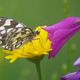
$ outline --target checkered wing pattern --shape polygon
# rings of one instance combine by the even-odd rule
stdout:
[[[5,49],[9,50],[13,50],[18,48],[26,42],[28,42],[32,40],[33,36],[33,31],[25,25],[22,23],[15,21],[15,20],[2,17],[0,19],[0,46]]]

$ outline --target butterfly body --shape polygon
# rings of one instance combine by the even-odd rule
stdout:
[[[2,17],[1,19],[0,17],[0,44],[2,48],[9,50],[13,50],[18,48],[22,45],[28,42],[33,40],[34,37],[38,34],[40,33],[37,31],[31,31],[33,30],[22,23],[15,21],[15,20]]]

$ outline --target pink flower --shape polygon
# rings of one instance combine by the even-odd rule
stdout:
[[[72,73],[70,73],[62,77],[61,80],[80,80],[80,70],[77,71]],[[74,65],[80,68],[80,58],[79,57],[76,61],[75,63],[74,61]]]
[[[71,17],[67,18],[62,21],[58,22],[58,23],[44,28],[48,33],[48,38],[51,40],[52,44],[51,43],[52,50],[49,55],[49,58],[54,57],[59,51],[68,40],[76,33],[80,30],[80,17]]]
[[[80,80],[80,71],[75,72],[71,73],[70,73],[62,77],[61,80]]]

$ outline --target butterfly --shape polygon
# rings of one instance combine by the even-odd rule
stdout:
[[[34,31],[30,28],[28,27],[24,24],[20,22],[17,22],[16,20],[3,17],[0,17],[0,46],[5,49],[7,50],[11,50],[11,51],[18,48],[24,44],[29,42],[33,40],[35,36],[39,34],[41,32],[37,31]]]

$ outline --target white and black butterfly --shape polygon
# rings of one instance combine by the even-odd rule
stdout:
[[[22,23],[15,21],[15,20],[2,17],[0,19],[0,46],[5,49],[9,50],[13,50],[18,48],[25,43],[26,43],[33,40],[34,37],[39,34],[39,31],[31,31],[33,30]]]

